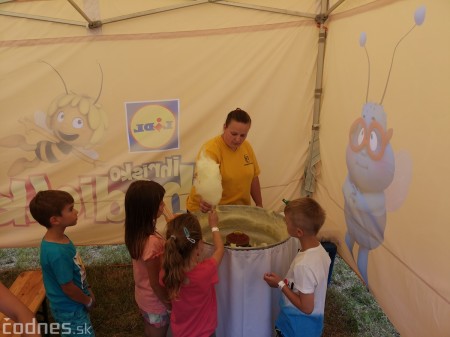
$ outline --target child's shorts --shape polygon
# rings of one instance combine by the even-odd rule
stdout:
[[[165,326],[169,325],[170,321],[170,317],[168,313],[159,314],[149,313],[146,312],[140,309],[140,312],[144,320],[149,324],[157,328],[165,327]]]
[[[95,337],[95,335],[88,311],[84,308],[77,309],[79,310],[68,312],[66,311],[52,310],[53,317],[58,324],[59,332],[62,337]]]

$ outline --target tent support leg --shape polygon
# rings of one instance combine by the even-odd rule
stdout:
[[[315,91],[312,132],[310,141],[308,159],[304,174],[304,178],[301,189],[301,195],[310,197],[315,190],[317,166],[320,161],[320,144],[319,139],[320,123],[319,125],[320,117],[320,113],[322,97],[322,91],[323,69],[325,53],[325,46],[327,34],[327,28],[324,24],[328,18],[327,12],[328,4],[328,0],[322,0],[321,14],[316,16],[316,22],[319,29],[318,54],[317,59],[317,65]]]
[[[322,0],[321,7],[321,14],[317,15],[315,19],[319,30],[318,52],[317,61],[317,66],[313,117],[313,121],[311,139],[309,145],[309,152],[307,162],[304,173],[304,178],[301,189],[301,195],[310,197],[315,191],[316,181],[316,177],[318,173],[318,165],[320,162],[320,144],[319,140],[320,118],[320,114],[322,98],[322,88],[323,72],[325,53],[325,47],[327,35],[327,27],[324,25],[328,18],[329,14],[346,0],[340,0],[334,4],[331,8],[328,8],[329,2],[328,0]]]

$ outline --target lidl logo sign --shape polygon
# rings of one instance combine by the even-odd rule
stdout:
[[[129,147],[130,152],[155,151],[161,151],[179,148],[178,122],[179,120],[179,100],[166,100],[162,101],[130,102],[125,103],[127,122],[127,127]]]

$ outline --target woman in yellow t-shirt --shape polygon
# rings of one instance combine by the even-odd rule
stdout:
[[[256,206],[262,207],[262,197],[259,179],[260,169],[254,152],[250,144],[246,139],[251,126],[251,119],[247,112],[239,108],[228,113],[223,129],[223,133],[207,141],[202,147],[199,154],[203,152],[217,163],[218,163],[222,180],[222,195],[219,205],[251,205],[252,198]],[[187,211],[194,212],[200,210],[203,212],[209,212],[213,207],[205,201],[198,195],[193,185],[187,201]]]

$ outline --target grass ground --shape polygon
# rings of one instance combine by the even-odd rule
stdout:
[[[92,286],[97,299],[97,306],[92,312],[91,316],[97,337],[119,337],[142,336],[143,326],[134,301],[134,285],[132,271],[129,256],[124,245],[78,247],[86,265],[89,282]],[[335,261],[331,283],[327,292],[325,315],[324,337],[395,337],[400,336],[384,314],[372,296],[362,284],[353,271],[337,256]],[[23,249],[0,249],[0,279],[5,285],[9,286],[20,272],[27,269],[34,269],[39,268],[39,256],[37,247]]]

